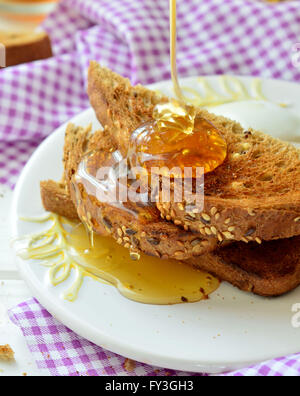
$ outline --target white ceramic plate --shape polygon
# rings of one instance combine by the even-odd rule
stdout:
[[[160,306],[144,305],[130,301],[121,296],[115,288],[97,282],[86,277],[77,299],[73,304],[60,297],[72,279],[54,288],[50,283],[47,276],[47,269],[36,263],[16,259],[21,275],[31,289],[34,296],[59,320],[78,334],[111,351],[142,362],[166,368],[189,371],[215,373],[235,369],[272,358],[299,352],[300,330],[293,328],[291,324],[293,304],[300,303],[300,288],[281,298],[271,299],[260,298],[240,291],[225,283],[207,301],[191,304],[168,306]],[[39,181],[47,179],[60,179],[62,172],[61,160],[65,126],[61,126],[35,152],[23,171],[14,193],[12,220],[13,236],[21,236],[27,233],[38,231],[41,226],[20,221],[20,216],[34,216],[43,214],[39,192]],[[265,81],[262,86],[266,96],[276,102],[285,99],[292,103],[296,103],[294,110],[300,114],[299,95],[299,89],[297,85],[276,81]],[[75,118],[73,122],[84,126],[92,122],[94,127],[99,126],[93,112],[90,108]],[[198,83],[196,78],[183,80],[183,85],[197,88]],[[219,85],[219,78],[211,77],[207,80],[218,89]],[[168,92],[170,88],[170,82],[154,86]],[[250,89],[252,79],[247,78],[239,78]]]

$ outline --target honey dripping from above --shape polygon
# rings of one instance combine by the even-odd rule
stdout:
[[[194,178],[198,175],[197,168],[203,168],[204,173],[211,172],[223,163],[227,155],[227,145],[225,140],[216,127],[207,120],[196,115],[196,110],[193,106],[185,105],[174,100],[168,103],[157,105],[154,110],[153,115],[154,121],[143,124],[132,135],[129,156],[133,166],[141,166],[151,173],[151,168],[158,167],[166,167],[170,170],[176,167],[181,170],[179,177],[183,174],[185,168],[192,168],[192,177]]]
[[[227,147],[226,142],[216,127],[207,120],[201,117],[197,116],[197,112],[195,107],[185,104],[185,98],[181,90],[178,79],[176,59],[177,31],[176,25],[177,13],[176,0],[169,0],[170,6],[170,55],[171,73],[174,91],[179,102],[174,100],[167,103],[156,106],[153,113],[153,121],[140,126],[132,135],[131,143],[129,151],[129,158],[133,166],[140,166],[146,170],[148,174],[157,173],[157,170],[150,169],[156,167],[161,168],[165,167],[172,171],[174,177],[182,177],[186,168],[192,169],[192,177],[196,178],[215,169],[223,163],[227,155]],[[174,167],[179,170],[179,174],[173,172]],[[197,173],[197,168],[201,168],[204,170]],[[163,175],[165,171],[159,170],[158,172]]]

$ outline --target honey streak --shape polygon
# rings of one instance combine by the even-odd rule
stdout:
[[[120,292],[125,297],[140,303],[164,305],[199,301],[204,299],[219,287],[219,281],[207,273],[197,270],[190,266],[177,260],[165,260],[141,254],[140,260],[136,261],[132,260],[129,253],[129,250],[119,245],[110,237],[105,237],[98,235],[94,235],[94,244],[92,248],[83,224],[79,226],[73,226],[71,230],[67,235],[68,249],[72,249],[74,258],[92,277],[106,281],[115,286]]]
[[[150,176],[152,172],[158,172],[153,168],[160,168],[159,175],[166,176],[161,172],[170,173],[160,170],[165,167],[170,171],[176,168],[177,169],[173,175],[178,178],[184,178],[185,170],[188,168],[192,170],[190,177],[195,178],[200,177],[204,174],[212,171],[222,164],[226,158],[227,154],[227,145],[225,140],[218,129],[207,120],[197,115],[196,107],[185,104],[185,99],[180,87],[178,79],[176,60],[176,0],[170,0],[170,55],[171,73],[174,91],[178,101],[174,100],[155,106],[153,113],[153,121],[142,125],[134,131],[131,137],[130,146],[128,155],[131,166],[136,167],[140,166],[147,171]],[[203,169],[203,172],[196,172],[199,168]]]
[[[176,26],[177,13],[176,6],[176,0],[170,0],[170,57],[171,73],[174,91],[178,101],[171,100],[167,103],[155,106],[153,113],[153,121],[140,126],[131,136],[131,142],[129,150],[129,158],[132,166],[143,166],[151,175],[151,168],[159,168],[166,167],[170,170],[174,168],[180,168],[181,171],[178,177],[182,177],[184,173],[184,168],[192,168],[192,178],[197,178],[197,168],[202,168],[205,173],[211,172],[223,163],[227,155],[227,145],[225,140],[215,126],[203,118],[197,116],[196,108],[185,103],[185,99],[180,87],[178,80],[176,57],[177,31]]]
[[[171,74],[173,85],[174,90],[176,97],[181,101],[179,102],[184,103],[184,97],[180,88],[178,80],[177,67],[176,57],[177,35],[177,13],[176,0],[170,0],[170,56]]]

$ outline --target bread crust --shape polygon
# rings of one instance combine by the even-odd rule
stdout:
[[[294,237],[294,238],[276,241],[264,242],[260,245],[251,241],[248,245],[242,242],[234,242],[226,247],[218,248],[215,251],[185,260],[185,263],[199,269],[207,271],[221,280],[228,282],[241,290],[263,296],[279,296],[288,292],[299,286],[300,282],[300,237]],[[80,218],[74,219],[73,210],[66,210],[66,206],[74,207],[71,198],[60,201],[60,195],[55,190],[54,186],[55,182],[51,181],[41,183],[41,189],[42,195],[47,194],[47,199],[43,201],[46,210],[51,211],[71,219],[79,221]],[[155,246],[145,240],[143,243],[142,249],[148,253],[157,256]],[[110,221],[98,225],[98,230],[99,234],[109,236],[111,233],[105,229],[111,225]],[[111,226],[122,232],[122,237],[132,237],[127,232],[131,233],[130,228],[121,228],[117,223]],[[58,182],[56,183],[59,192],[61,188]],[[119,237],[119,234],[115,234],[115,239]],[[46,187],[49,182],[51,188]],[[123,224],[128,224],[122,219]],[[112,215],[109,212],[107,216]]]
[[[268,242],[263,242],[261,246],[251,241],[248,246],[242,242],[235,242],[226,247],[218,248],[213,252],[190,258],[185,261],[188,265],[207,271],[221,280],[227,282],[244,291],[249,292],[263,296],[278,296],[288,292],[299,286],[300,282],[300,240],[298,236],[294,238]],[[68,199],[61,200],[61,195],[55,191],[55,183],[58,191],[61,191],[61,185],[52,181],[41,183],[41,187],[42,195],[47,195],[47,199],[43,201],[46,209],[73,220],[79,220],[79,218],[74,218],[73,210],[65,209],[69,206],[74,207],[72,200]],[[118,221],[113,224],[108,220],[98,225],[98,233],[107,236],[111,234],[109,228],[111,227],[115,230],[114,235],[117,241],[120,237],[119,232],[122,238],[127,237],[132,238],[132,229],[129,227],[125,228],[120,226],[118,217]],[[156,246],[146,240],[148,238],[142,238],[142,245],[141,249],[148,254],[158,256]],[[103,213],[103,219],[115,218],[110,211]],[[131,223],[125,221],[123,216],[121,223],[131,226]],[[163,242],[160,249],[168,249]],[[50,188],[46,186],[49,182]]]
[[[42,203],[45,209],[50,212],[53,212],[59,215],[67,218],[71,220],[79,220],[76,208],[64,184],[50,180],[40,182],[40,188]]]

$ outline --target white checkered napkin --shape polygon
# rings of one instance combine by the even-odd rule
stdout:
[[[0,72],[0,107],[1,111],[0,124],[0,140],[15,141],[19,139],[38,140],[43,138],[63,123],[66,119],[78,113],[88,106],[88,101],[84,88],[82,74],[75,55],[73,54],[68,54],[47,60],[21,65],[17,67],[5,69]]]

